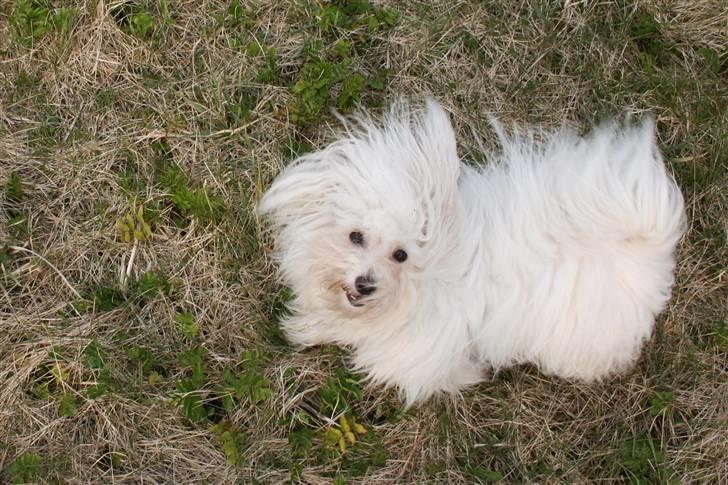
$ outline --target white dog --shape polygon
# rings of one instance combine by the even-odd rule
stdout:
[[[277,239],[276,257],[283,280],[296,294],[282,328],[291,341],[304,346],[333,343],[352,347],[355,367],[367,373],[371,381],[397,386],[409,405],[440,391],[453,392],[483,379],[484,370],[530,361],[547,373],[588,382],[604,378],[631,367],[652,331],[655,317],[667,303],[673,282],[674,250],[685,229],[684,200],[672,177],[667,173],[655,143],[652,121],[637,126],[607,124],[582,137],[567,129],[507,136],[494,122],[503,148],[485,167],[473,168],[460,162],[449,117],[435,101],[428,101],[424,109],[414,111],[401,102],[393,107],[379,126],[363,113],[348,125],[345,137],[322,150],[299,158],[277,178],[258,206],[259,213],[268,217]]]

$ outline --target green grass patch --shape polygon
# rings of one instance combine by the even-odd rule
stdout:
[[[619,450],[619,462],[630,484],[667,483],[673,483],[670,471],[667,466],[665,453],[658,442],[648,435],[636,435],[621,443]]]
[[[20,202],[23,197],[23,184],[19,175],[17,172],[11,172],[5,182],[4,189],[5,197],[8,202],[16,204]]]

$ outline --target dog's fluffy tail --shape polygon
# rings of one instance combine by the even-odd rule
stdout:
[[[545,371],[589,381],[601,378],[625,369],[637,358],[642,344],[652,333],[655,315],[663,309],[669,298],[674,278],[674,250],[685,229],[686,222],[683,198],[673,178],[667,171],[655,143],[654,123],[649,119],[640,125],[606,124],[583,137],[565,129],[537,143],[533,135],[501,136],[504,151],[501,166],[493,172],[512,193],[500,195],[509,202],[505,214],[520,233],[509,236],[520,245],[520,261],[503,271],[519,271],[529,275],[525,281],[536,281],[527,290],[527,309],[523,310],[516,334],[523,346],[514,340],[516,360],[536,361]]]

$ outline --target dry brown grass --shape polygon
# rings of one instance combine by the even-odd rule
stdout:
[[[280,343],[275,333],[275,309],[284,295],[275,283],[258,224],[250,210],[275,174],[291,159],[282,146],[292,140],[317,146],[331,139],[333,119],[326,110],[303,128],[291,121],[292,89],[304,63],[303,44],[312,37],[332,41],[317,25],[316,2],[241,2],[252,12],[242,24],[215,25],[227,1],[168,1],[171,18],[164,22],[164,2],[137,2],[153,15],[155,33],[134,35],[112,15],[124,1],[57,1],[80,12],[69,33],[54,29],[30,42],[21,42],[16,15],[18,1],[0,5],[0,183],[19,175],[23,194],[16,201],[7,183],[0,201],[0,480],[172,482],[329,482],[339,475],[353,482],[463,482],[502,476],[509,482],[674,481],[728,483],[728,248],[728,80],[728,8],[719,0],[641,2],[624,7],[608,2],[569,2],[562,8],[547,2],[388,2],[401,12],[397,24],[362,39],[360,26],[346,27],[334,35],[352,41],[351,69],[371,78],[381,68],[390,70],[385,90],[366,88],[361,102],[372,107],[393,96],[432,93],[451,108],[465,155],[477,157],[476,131],[490,143],[484,112],[522,123],[586,123],[623,109],[654,112],[666,157],[686,195],[691,229],[680,248],[675,295],[635,372],[599,386],[583,386],[548,378],[527,367],[508,370],[457,398],[441,398],[404,413],[394,393],[368,388],[350,402],[353,412],[370,430],[367,440],[343,456],[325,451],[321,436],[332,421],[320,393],[328,378],[345,365],[345,352],[326,347],[298,353]],[[242,352],[257,348],[272,395],[258,404],[242,397],[227,414],[193,425],[174,402],[175,383],[190,374],[177,355],[194,347],[206,349],[203,393],[210,410],[219,408],[214,391],[226,367],[241,368]],[[160,163],[181,167],[191,186],[223,200],[222,215],[213,221],[180,213],[160,177]],[[133,245],[122,241],[114,224],[135,202],[146,205],[153,236]],[[245,435],[238,466],[229,465],[218,434],[209,427],[223,417]],[[254,40],[276,49],[278,80],[261,81],[266,58],[246,53],[246,45]],[[147,271],[161,272],[171,286],[150,299],[139,295],[135,282]],[[87,358],[94,344],[103,349],[110,389],[92,398],[88,390],[103,377]],[[294,455],[288,441],[292,431],[314,429],[313,446],[304,457]],[[249,118],[231,119],[229,101],[241,93],[255,93]],[[181,335],[174,317],[183,310],[193,314],[200,331],[192,340]],[[118,292],[109,308],[88,308],[99,288]],[[18,461],[32,452],[41,458],[40,467],[20,476]],[[156,357],[147,369],[139,347]]]

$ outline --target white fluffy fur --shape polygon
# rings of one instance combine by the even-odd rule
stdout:
[[[440,391],[453,392],[482,379],[484,370],[530,361],[547,373],[585,381],[598,380],[629,368],[653,330],[655,316],[670,298],[674,265],[673,251],[685,228],[683,197],[671,176],[667,173],[655,144],[653,122],[647,121],[640,126],[604,124],[582,138],[570,130],[507,135],[495,124],[503,149],[486,166],[475,169],[464,165],[457,156],[455,137],[448,116],[437,103],[429,100],[423,110],[411,111],[404,102],[395,105],[379,126],[364,114],[355,119],[343,139],[295,161],[275,181],[257,209],[270,220],[277,242],[276,254],[282,279],[295,293],[290,316],[281,323],[290,341],[305,346],[331,342],[353,348],[353,363],[375,382],[398,386],[409,405]],[[368,274],[375,278],[377,290],[353,307],[343,288],[354,288],[355,277]],[[351,231],[361,231],[366,243],[359,247],[348,239]],[[410,257],[402,264],[390,257],[395,249],[404,249]]]

